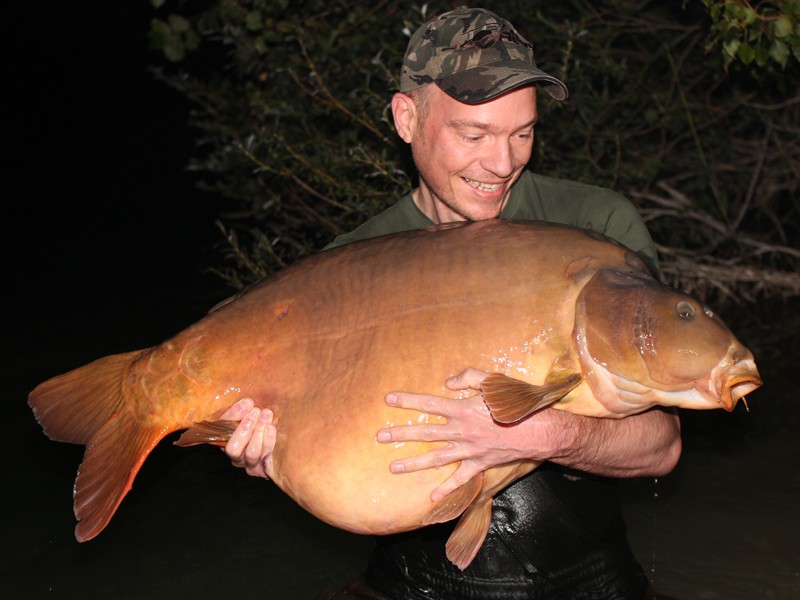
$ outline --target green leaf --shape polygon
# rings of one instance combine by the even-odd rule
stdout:
[[[755,52],[754,47],[747,43],[745,43],[740,45],[738,50],[737,55],[743,64],[747,65],[751,63],[755,57]]]
[[[768,63],[769,59],[769,53],[766,47],[761,44],[757,44],[759,45],[754,46],[755,56],[755,62],[759,67],[763,67]]]
[[[738,18],[739,8],[738,3],[734,0],[727,0],[724,5],[724,10],[726,14],[730,17],[734,18]]]
[[[769,52],[770,57],[784,68],[786,67],[790,55],[790,51],[788,46],[780,40],[776,40],[770,47]]]
[[[793,28],[792,23],[789,17],[785,14],[773,22],[773,29],[775,37],[779,38],[783,38],[787,37],[792,34]]]
[[[262,28],[263,21],[261,15],[260,11],[252,11],[247,14],[246,21],[246,26],[248,30],[253,31],[257,31]]]
[[[185,58],[185,48],[182,42],[178,39],[172,38],[165,43],[163,47],[163,52],[167,59],[173,62],[178,62]]]
[[[725,54],[731,58],[735,58],[739,49],[741,45],[741,41],[735,38],[734,39],[726,40],[723,44],[723,49]]]
[[[176,32],[181,33],[191,30],[191,25],[189,21],[185,18],[179,15],[172,14],[168,16],[168,21],[172,30]]]
[[[172,35],[172,31],[168,24],[164,21],[154,17],[151,21],[151,34],[162,38],[164,37],[168,37]]]

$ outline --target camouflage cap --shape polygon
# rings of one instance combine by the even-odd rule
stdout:
[[[539,69],[535,65],[532,45],[519,34],[510,23],[485,9],[462,7],[435,17],[419,28],[411,38],[403,61],[400,92],[406,92],[433,82],[451,97],[468,104],[476,104],[490,100],[508,91],[530,83],[536,83],[557,100],[565,100],[569,91],[563,82]]]

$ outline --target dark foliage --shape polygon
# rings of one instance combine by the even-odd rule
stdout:
[[[774,3],[688,0],[682,3],[632,0],[486,1],[481,4],[509,19],[534,45],[538,64],[567,82],[571,98],[563,104],[541,97],[532,169],[545,174],[613,187],[633,200],[644,215],[661,252],[664,277],[671,283],[719,304],[800,294],[800,109],[797,0]],[[152,30],[152,45],[165,53],[157,74],[193,101],[192,125],[197,129],[197,154],[190,167],[203,174],[205,187],[230,201],[220,220],[226,239],[226,262],[217,269],[238,288],[313,251],[385,208],[416,183],[412,164],[390,121],[389,100],[397,85],[400,62],[410,33],[429,17],[462,3],[336,0],[224,0],[209,2],[172,0],[157,9]],[[740,53],[743,42],[755,48]]]

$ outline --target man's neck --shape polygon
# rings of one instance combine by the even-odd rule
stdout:
[[[430,219],[437,224],[459,221],[466,221],[466,218],[452,210],[439,200],[438,202],[428,190],[420,186],[412,192],[412,199],[417,207]]]

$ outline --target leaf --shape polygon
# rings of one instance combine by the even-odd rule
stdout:
[[[776,40],[770,47],[769,52],[770,57],[784,68],[786,67],[790,55],[790,51],[788,46],[780,40]]]
[[[738,52],[742,42],[738,39],[734,38],[733,39],[727,40],[723,43],[723,50],[725,54],[731,58],[736,58]]]
[[[190,22],[185,18],[181,15],[171,14],[168,18],[169,24],[173,31],[180,33],[188,32],[191,28]]]
[[[759,45],[754,46],[755,54],[755,63],[760,67],[764,66],[769,62],[770,55],[766,47],[761,44],[757,44]]]
[[[247,14],[245,22],[246,26],[249,31],[257,31],[261,29],[263,21],[260,11],[252,11]]]
[[[740,45],[738,50],[737,55],[743,64],[747,65],[751,63],[755,57],[755,51],[753,47],[749,43],[745,43]]]
[[[784,14],[772,23],[773,31],[776,38],[783,38],[787,37],[791,35],[793,30],[792,22],[788,16]]]

